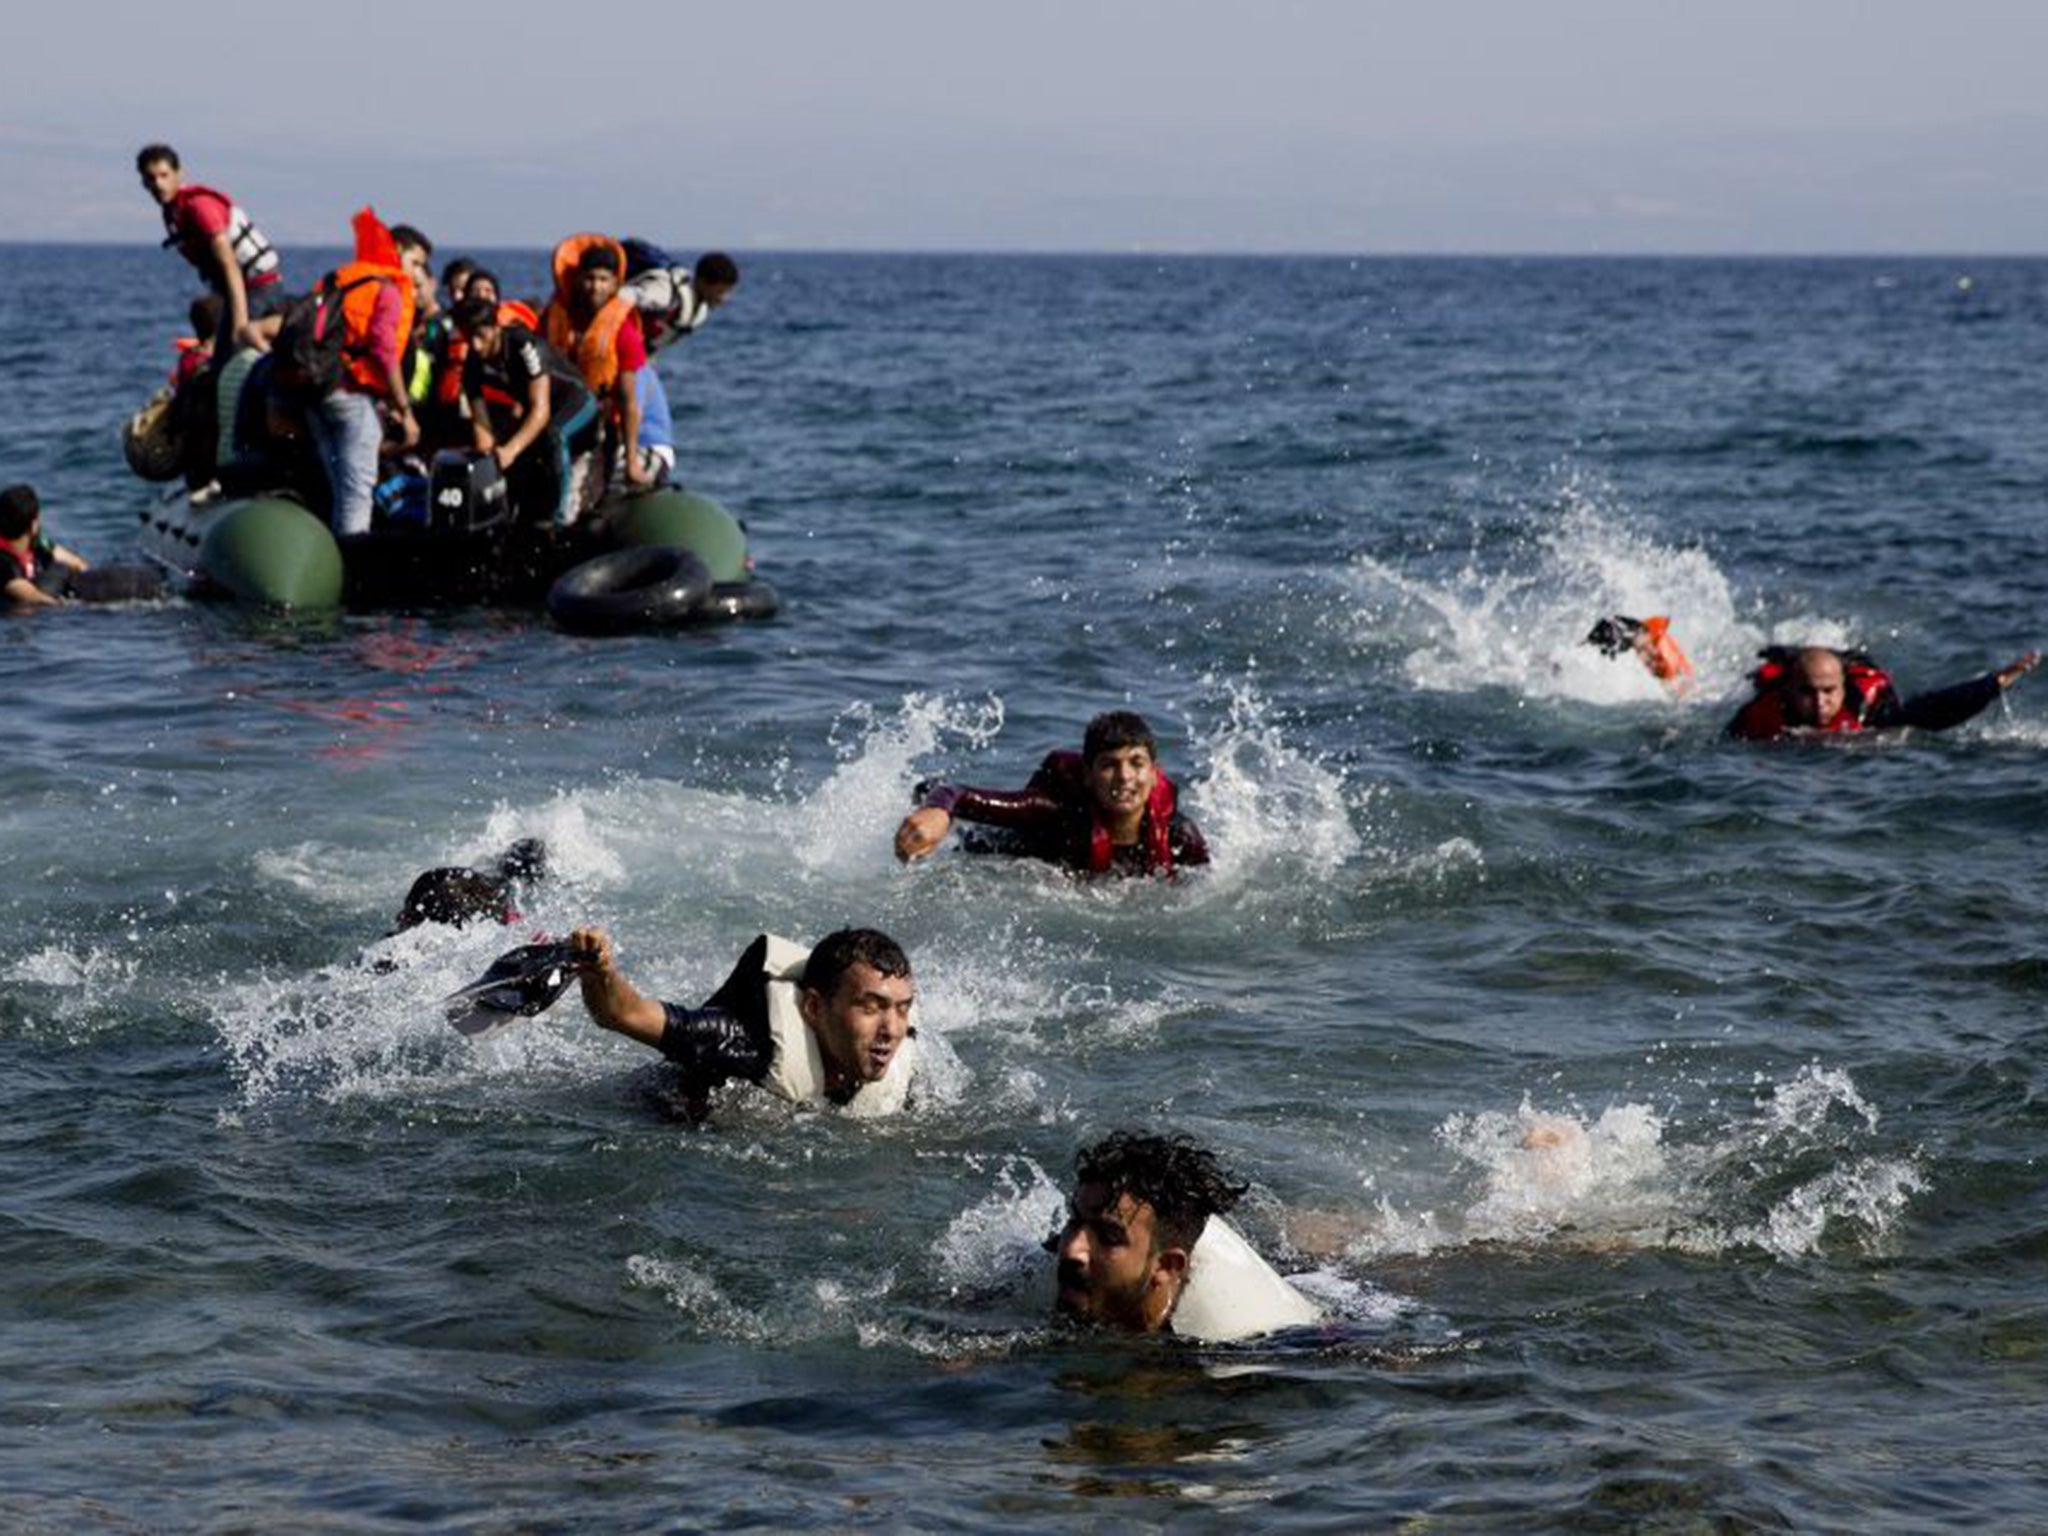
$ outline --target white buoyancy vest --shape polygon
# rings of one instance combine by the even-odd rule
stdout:
[[[228,233],[231,249],[246,281],[270,276],[279,270],[280,260],[274,248],[239,205],[230,204]]]
[[[1319,1323],[1323,1314],[1310,1300],[1275,1272],[1223,1217],[1211,1215],[1190,1255],[1189,1272],[1168,1324],[1175,1335],[1210,1343],[1228,1343],[1281,1329]]]
[[[696,294],[692,269],[685,267],[662,268],[656,267],[640,273],[627,282],[624,289],[642,315],[644,323],[655,322],[646,329],[649,352],[658,351],[670,343],[701,328],[712,310]]]
[[[279,270],[280,258],[272,245],[238,204],[211,188],[190,184],[184,190],[186,194],[206,194],[228,205],[226,234],[232,253],[246,284],[271,276]],[[164,209],[168,246],[183,239],[179,209],[174,206]]]
[[[773,1058],[763,1086],[793,1103],[827,1104],[825,1063],[816,1037],[801,1015],[797,996],[810,950],[790,941],[769,934],[763,968]],[[900,1044],[881,1080],[862,1085],[842,1108],[846,1114],[864,1118],[893,1114],[903,1107],[914,1072],[916,1011],[913,1003],[910,1033]]]

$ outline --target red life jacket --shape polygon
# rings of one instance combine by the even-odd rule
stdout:
[[[35,539],[29,536],[19,545],[0,539],[0,561],[14,566],[19,579],[34,583],[36,578],[38,566],[35,554]],[[15,578],[8,575],[0,568],[0,586]]]
[[[1763,661],[1750,675],[1757,692],[1730,724],[1729,733],[1741,739],[1759,741],[1772,740],[1795,728],[1788,723],[1783,690],[1798,653],[1792,647],[1772,646],[1759,653]],[[1838,652],[1844,675],[1844,703],[1833,719],[1824,726],[1796,728],[1836,734],[1864,731],[1868,715],[1894,686],[1889,675],[1861,651]]]
[[[1093,874],[1107,873],[1113,868],[1115,851],[1111,833],[1096,813],[1087,778],[1086,763],[1078,751],[1056,751],[1047,755],[1034,779],[1058,797],[1087,810],[1090,823],[1086,867]],[[1155,765],[1155,782],[1149,796],[1139,835],[1147,875],[1172,875],[1175,867],[1170,838],[1172,819],[1177,809],[1177,794],[1169,776]]]

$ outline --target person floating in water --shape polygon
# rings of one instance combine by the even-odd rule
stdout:
[[[28,608],[59,605],[69,575],[87,570],[87,562],[72,551],[49,540],[43,533],[40,498],[31,486],[19,483],[0,492],[0,597],[8,606]]]
[[[1759,653],[1763,661],[1750,676],[1756,692],[1727,725],[1727,735],[1746,741],[1769,741],[1792,735],[1849,733],[1912,727],[1936,731],[1948,729],[1975,717],[2041,661],[2039,652],[2028,652],[2000,670],[1941,689],[1901,699],[1889,674],[1864,652],[1815,646],[1795,647],[1772,646]]]
[[[549,858],[543,840],[523,837],[483,867],[453,866],[425,870],[413,881],[391,932],[397,933],[428,923],[461,927],[481,919],[507,926],[522,920],[518,904],[522,894],[546,879]]]
[[[928,856],[943,843],[955,818],[1006,829],[1005,841],[966,845],[973,851],[1006,852],[1059,864],[1077,873],[1172,876],[1179,868],[1208,864],[1210,855],[1198,827],[1178,810],[1175,786],[1157,764],[1156,739],[1143,718],[1126,710],[1097,715],[1086,727],[1082,752],[1056,751],[1046,757],[1023,790],[1002,791],[941,784],[920,787],[920,806],[902,821],[894,838],[897,857],[907,863]]]
[[[1687,691],[1694,679],[1693,665],[1670,632],[1670,620],[1664,616],[1653,616],[1642,620],[1619,614],[1601,618],[1593,627],[1584,643],[1594,646],[1610,659],[1632,652],[1653,677],[1669,686],[1674,693]]]
[[[711,1090],[731,1080],[752,1082],[793,1103],[836,1105],[859,1117],[886,1115],[902,1108],[915,1071],[915,984],[909,960],[896,941],[873,929],[842,929],[829,934],[812,949],[764,933],[747,948],[724,983],[696,1010],[641,995],[617,967],[610,938],[597,927],[582,927],[570,934],[569,953],[589,1015],[600,1026],[656,1049],[682,1072],[684,1096],[694,1117],[702,1114]]]
[[[1065,1225],[1047,1244],[1057,1257],[1056,1310],[1071,1322],[1134,1333],[1165,1333],[1209,1343],[1226,1343],[1323,1321],[1320,1309],[1268,1265],[1224,1219],[1248,1187],[1225,1174],[1212,1153],[1185,1136],[1159,1136],[1120,1131],[1081,1151],[1076,1158],[1077,1180]]]

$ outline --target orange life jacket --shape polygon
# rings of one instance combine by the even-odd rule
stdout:
[[[593,392],[601,397],[613,388],[618,378],[617,338],[621,329],[637,308],[623,292],[614,295],[587,324],[579,327],[571,317],[578,263],[584,251],[594,247],[609,248],[617,254],[621,276],[625,271],[623,246],[609,236],[583,232],[561,241],[553,252],[554,296],[540,320],[545,339],[576,366]]]
[[[1689,659],[1669,632],[1670,620],[1664,616],[1654,616],[1642,620],[1643,634],[1648,643],[1640,652],[1649,671],[1660,680],[1679,686],[1690,683],[1694,677],[1694,669]]]
[[[334,288],[349,290],[343,293],[342,310],[347,375],[366,392],[382,395],[387,389],[387,370],[371,351],[370,329],[380,290],[387,283],[396,287],[401,305],[394,337],[402,352],[414,325],[415,293],[410,276],[403,270],[395,240],[367,205],[352,217],[356,236],[356,259],[333,273]]]

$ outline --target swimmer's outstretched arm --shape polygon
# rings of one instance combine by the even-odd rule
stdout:
[[[1061,801],[1035,783],[1017,791],[982,789],[957,785],[934,785],[926,795],[924,804],[905,818],[896,832],[895,847],[898,859],[908,862],[927,856],[942,844],[955,817],[973,822],[1027,830],[1057,827],[1064,813]]]
[[[910,813],[898,827],[894,841],[895,854],[900,861],[909,862],[928,856],[942,844],[950,831],[952,818],[949,810],[927,805]]]
[[[2029,651],[2011,663],[1996,674],[2001,690],[2008,689],[2023,676],[2037,667],[2043,658],[2039,651]]]
[[[570,934],[569,945],[578,962],[583,1003],[596,1024],[656,1049],[661,1048],[667,1015],[661,1004],[644,996],[618,971],[611,939],[597,927],[579,927]]]
[[[2041,653],[2030,651],[1998,671],[1942,689],[1908,699],[1895,710],[1886,713],[1881,723],[1885,725],[1907,725],[1929,730],[1944,730],[1964,722],[1981,712],[2022,677],[2039,665]]]

